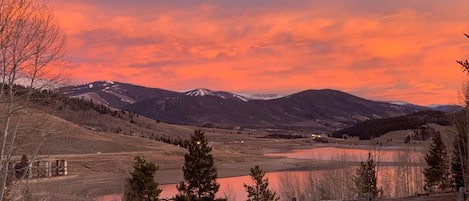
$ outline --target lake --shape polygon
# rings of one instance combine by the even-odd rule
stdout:
[[[422,157],[422,149],[413,147],[394,146],[390,147],[375,147],[371,146],[347,147],[324,147],[320,147],[308,149],[294,150],[284,153],[275,153],[263,154],[269,156],[282,156],[290,158],[303,159],[323,160],[328,161],[351,161],[358,162],[367,160],[368,153],[371,153],[375,161],[384,162],[392,162],[401,161],[400,157],[411,157],[410,160],[417,160]]]
[[[318,147],[309,149],[295,150],[284,153],[276,153],[264,154],[267,156],[279,156],[299,159],[346,161],[359,162],[367,159],[368,153],[372,153],[374,159],[381,164],[377,169],[378,177],[378,187],[382,187],[383,197],[400,197],[422,192],[423,184],[422,166],[423,156],[422,150],[410,147],[388,147],[380,149],[376,149],[373,147],[362,146],[364,147]],[[289,200],[293,197],[301,198],[301,200],[318,200],[319,198],[336,199],[349,198],[353,197],[353,188],[354,184],[352,178],[355,173],[356,166],[325,170],[292,171],[272,172],[266,173],[266,177],[269,181],[269,187],[277,192],[282,200]],[[246,200],[247,194],[243,186],[244,183],[249,185],[253,184],[249,175],[243,176],[216,179],[220,183],[220,187],[217,197],[226,197],[230,201],[239,201]],[[159,185],[163,190],[159,198],[170,198],[177,194],[176,184]],[[101,201],[115,201],[120,200],[120,195],[105,195],[108,197],[101,197],[96,200]]]

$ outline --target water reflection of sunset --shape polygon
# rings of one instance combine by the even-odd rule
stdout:
[[[382,162],[395,162],[399,155],[405,154],[413,159],[417,162],[422,155],[421,151],[410,148],[409,150],[403,150],[402,148],[396,147],[396,150],[388,149],[382,149],[378,147],[370,147],[361,149],[355,148],[325,147],[320,147],[316,148],[297,150],[293,150],[289,152],[283,153],[278,153],[264,154],[267,156],[281,156],[291,158],[302,159],[306,159],[340,161],[353,161],[357,162],[366,160],[368,156],[368,153],[370,153],[375,161]]]
[[[422,167],[423,155],[419,149],[411,147],[387,147],[375,152],[369,147],[348,148],[336,147],[317,147],[312,149],[296,150],[287,153],[267,154],[270,156],[286,156],[299,159],[329,160],[346,161],[359,161],[366,160],[369,151],[376,155],[379,153],[380,157],[375,159],[379,162],[390,162],[383,166],[378,166],[377,170],[378,188],[383,188],[383,197],[399,197],[413,195],[418,192],[423,192],[423,182]],[[334,189],[334,194],[341,198],[350,198],[354,194],[350,189],[353,184],[352,179],[357,167],[357,163],[347,163],[347,165],[333,168],[316,170],[306,170],[310,167],[303,167],[305,170],[297,171],[267,172],[265,176],[269,181],[269,186],[279,194],[282,198],[288,200],[302,192],[308,192],[313,196],[317,196],[316,188],[318,184],[328,188]],[[249,185],[253,183],[249,175],[216,179],[220,184],[220,188],[216,197],[227,197],[231,200],[238,201],[246,200],[247,194],[243,186],[244,182]],[[170,198],[178,194],[175,184],[159,185],[163,190],[159,198]],[[107,197],[101,197],[100,201],[110,201],[116,198],[116,195],[110,195]],[[250,171],[246,169],[246,175]]]
[[[378,166],[377,171],[378,183],[378,187],[383,189],[383,196],[388,197],[397,197],[413,195],[417,192],[423,192],[423,179],[421,163],[423,159],[423,155],[421,150],[410,147],[388,147],[382,150],[361,148],[319,147],[317,148],[299,150],[295,150],[286,153],[266,154],[268,156],[284,156],[299,159],[304,159],[346,161],[362,161],[366,160],[369,152],[376,156],[380,155],[374,159],[378,162],[393,162],[385,166]],[[276,191],[282,198],[287,200],[292,199],[284,197],[298,196],[298,192],[314,191],[307,186],[309,181],[313,185],[324,185],[335,189],[334,193],[341,196],[340,198],[350,198],[352,193],[349,188],[354,183],[351,180],[357,167],[352,163],[347,166],[331,169],[295,171],[271,172],[265,173],[269,181],[269,186]],[[221,186],[217,196],[222,197],[227,197],[237,201],[241,201],[247,199],[247,194],[243,186],[244,183],[250,185],[252,181],[249,176],[234,177],[217,179]],[[163,190],[162,197],[172,197],[178,193],[175,184],[169,184],[167,185],[162,185]]]
[[[250,176],[237,176],[239,177],[220,178],[216,181],[220,183],[220,188],[217,195],[219,197],[227,197],[234,198],[234,200],[245,200],[246,197],[247,199],[247,194],[243,187],[244,182],[245,183],[251,186],[251,180]],[[163,191],[160,196],[162,198],[170,198],[177,194],[178,192],[176,188],[176,184],[168,184],[166,185],[160,185],[163,190]],[[272,173],[268,173],[267,176],[270,179],[269,175]]]
[[[327,170],[299,171],[269,172],[265,177],[268,178],[270,188],[275,190],[282,200],[289,200],[293,197],[297,197],[299,193],[311,191],[307,185],[324,185],[335,190],[335,194],[342,198],[350,198],[353,194],[349,187],[353,185],[352,177],[355,173],[356,167],[343,168]],[[423,182],[424,178],[422,174],[422,167],[418,166],[412,166],[408,167],[400,166],[386,166],[378,168],[377,174],[378,182],[378,188],[382,188],[384,197],[399,197],[413,195],[418,192],[423,192]],[[246,200],[247,194],[243,186],[244,183],[252,185],[250,176],[238,176],[240,177],[221,178],[217,180],[220,184],[220,189],[216,197],[226,197],[233,201],[241,201]],[[175,184],[168,184],[160,186],[163,190],[160,197],[163,198],[170,198],[178,193]]]

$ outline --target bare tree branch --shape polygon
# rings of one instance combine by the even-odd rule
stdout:
[[[28,109],[31,96],[37,89],[38,81],[44,81],[56,78],[53,68],[58,67],[62,63],[65,53],[64,43],[66,38],[62,33],[54,17],[53,11],[45,4],[32,0],[0,0],[0,116],[0,201],[3,201],[7,187],[9,174],[8,175],[10,160],[14,154],[15,148],[18,142],[17,136],[20,128],[24,123],[21,116],[26,114],[20,111]],[[22,79],[26,79],[28,83],[18,83]],[[17,84],[22,84],[26,86],[18,87]]]

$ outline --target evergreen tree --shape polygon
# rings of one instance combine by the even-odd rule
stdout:
[[[160,168],[151,162],[147,162],[143,157],[137,156],[135,158],[135,162],[133,166],[133,171],[129,172],[130,173],[130,177],[126,179],[125,186],[125,191],[123,197],[123,201],[155,201],[159,200],[158,197],[162,190],[158,187],[158,183],[154,179],[154,173]]]
[[[254,185],[252,186],[248,186],[250,185],[243,184],[244,187],[248,193],[248,199],[245,201],[277,201],[280,199],[277,195],[276,197],[276,192],[273,191],[268,188],[268,179],[266,178],[264,179],[265,174],[261,168],[257,165],[253,168],[251,168],[251,174],[250,172],[251,180],[252,178]]]
[[[208,144],[203,131],[199,130],[195,130],[188,145],[188,149],[189,153],[185,154],[185,159],[183,168],[184,180],[177,187],[180,193],[176,196],[176,200],[205,201],[210,201],[215,200],[215,195],[219,189],[219,185],[216,181],[217,175],[217,171],[214,165],[214,160],[211,153],[212,149]]]
[[[446,148],[442,140],[440,132],[436,132],[432,139],[432,143],[428,152],[425,157],[425,159],[427,166],[423,171],[425,178],[425,183],[424,190],[431,192],[433,192],[437,189],[443,190],[449,187],[449,167],[447,159],[447,155]]]
[[[29,161],[27,156],[26,155],[22,155],[21,161],[14,166],[15,174],[15,178],[20,179],[24,177],[29,175],[28,173],[28,169]]]
[[[358,195],[359,199],[360,198],[366,197],[369,192],[374,197],[378,197],[377,178],[375,164],[374,159],[373,161],[372,156],[369,152],[367,162],[362,161],[356,171],[354,178],[353,178]]]

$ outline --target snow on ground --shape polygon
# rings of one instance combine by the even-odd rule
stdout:
[[[204,88],[200,88],[198,89],[197,89],[186,92],[186,95],[191,96],[205,96],[209,95],[213,96],[214,95],[212,91]]]
[[[245,102],[248,102],[249,100],[250,99],[243,96],[237,94],[233,94],[234,97],[239,99]]]
[[[284,97],[283,95],[277,94],[238,94],[240,95],[247,98],[257,100],[269,100],[276,99]]]
[[[250,100],[269,100],[276,99],[284,97],[283,95],[277,94],[251,94],[235,93],[225,92],[219,91],[221,92],[214,91],[204,88],[198,88],[200,89],[196,89],[183,92],[185,95],[192,96],[217,96],[225,99],[226,97],[218,93],[228,93],[232,95],[233,97],[241,100],[245,102],[247,102]]]

